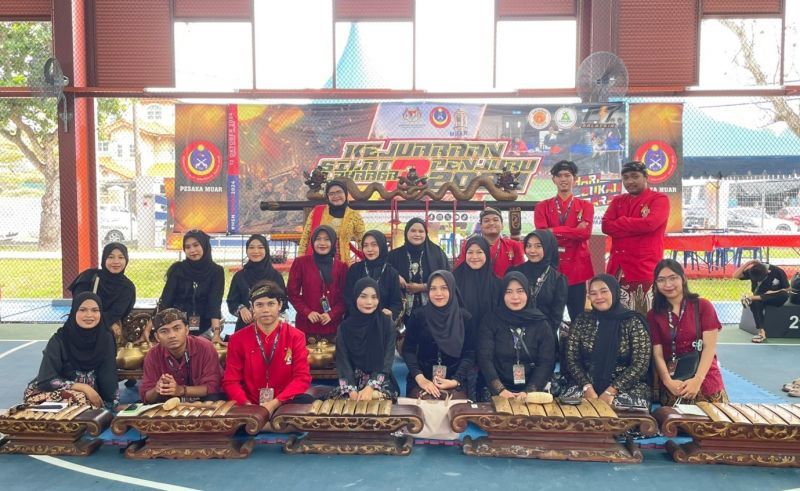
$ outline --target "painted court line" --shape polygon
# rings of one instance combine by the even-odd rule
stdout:
[[[60,459],[49,456],[29,455],[30,457],[43,462],[69,470],[92,476],[138,486],[167,491],[201,491],[196,489],[141,479],[99,470],[89,467],[64,461]]]
[[[33,340],[28,342],[24,344],[11,349],[1,354],[0,355],[0,359],[4,358],[6,356],[31,345],[38,342],[37,340]]]

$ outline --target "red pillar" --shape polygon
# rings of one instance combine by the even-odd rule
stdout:
[[[60,119],[58,133],[61,224],[62,272],[62,290],[65,296],[70,296],[66,288],[81,270],[97,265],[96,168],[94,162],[94,109],[92,100],[84,98],[75,99],[67,94],[67,111],[72,114],[66,126]],[[84,0],[53,0],[53,34],[55,54],[60,63],[65,76],[69,78],[69,86],[85,87],[87,79],[86,29]]]

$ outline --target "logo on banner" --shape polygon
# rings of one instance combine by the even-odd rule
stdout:
[[[430,121],[433,126],[437,128],[444,128],[448,126],[451,122],[451,115],[448,109],[442,106],[437,106],[432,109],[429,116]]]
[[[180,162],[182,171],[187,178],[194,183],[203,184],[212,181],[220,175],[222,168],[222,160],[220,151],[213,143],[204,140],[200,140],[191,143],[182,151]]]
[[[547,109],[543,108],[535,108],[529,112],[527,119],[529,123],[534,129],[541,130],[547,128],[550,124],[552,118],[551,114]]]
[[[457,109],[453,115],[453,129],[450,133],[450,136],[456,138],[469,136],[468,133],[468,116],[467,112],[462,109]]]
[[[577,112],[574,108],[568,107],[561,107],[555,111],[554,120],[556,124],[559,129],[568,129],[572,128],[576,125],[578,116]]]
[[[673,148],[667,143],[661,140],[650,140],[639,146],[635,153],[634,159],[644,163],[647,169],[650,182],[654,184],[659,184],[669,179],[675,172],[677,168],[677,155]]]
[[[421,111],[418,107],[407,107],[403,112],[402,116],[403,120],[407,123],[412,124],[419,122],[422,116]]]

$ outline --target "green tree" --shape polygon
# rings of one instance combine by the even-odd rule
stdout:
[[[15,146],[24,157],[44,177],[45,187],[41,201],[42,211],[39,226],[39,249],[51,250],[58,249],[60,242],[60,213],[59,170],[56,99],[51,97],[34,97],[30,98],[0,98],[0,135]],[[52,56],[52,31],[50,22],[0,22],[0,86],[22,87],[41,84],[43,67],[46,59]],[[124,110],[125,102],[115,99],[99,99],[97,117],[102,128],[107,118],[116,117]]]

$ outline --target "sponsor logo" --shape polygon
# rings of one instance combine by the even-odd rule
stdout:
[[[184,149],[181,155],[180,162],[181,168],[186,178],[194,183],[201,184],[207,183],[212,181],[220,175],[222,168],[222,162],[220,150],[213,143],[204,140],[200,140],[191,143]]]
[[[422,116],[421,110],[417,107],[408,107],[403,111],[402,118],[406,123],[410,124],[414,124],[419,122]]]
[[[529,112],[527,119],[530,126],[537,130],[541,130],[546,128],[549,126],[552,119],[551,113],[545,108],[535,108]]]
[[[661,140],[650,140],[639,146],[635,153],[634,158],[644,163],[647,169],[649,181],[653,184],[658,184],[667,181],[675,172],[677,168],[677,155],[673,148],[667,143]]]
[[[437,128],[444,128],[448,126],[451,122],[452,118],[450,113],[448,109],[442,106],[438,106],[433,108],[430,112],[429,119],[432,125]]]
[[[574,108],[570,107],[561,107],[555,111],[554,116],[554,120],[556,124],[559,129],[568,129],[572,128],[576,125],[578,116],[577,112]]]

